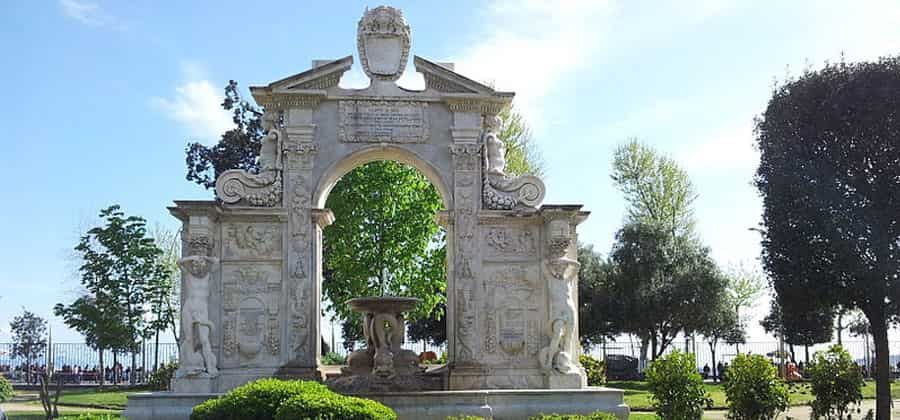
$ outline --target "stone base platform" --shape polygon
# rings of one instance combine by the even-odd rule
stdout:
[[[379,401],[392,408],[397,412],[400,420],[445,420],[448,415],[475,415],[494,420],[519,420],[541,413],[582,414],[603,411],[615,414],[622,420],[626,420],[630,410],[624,403],[622,390],[598,387],[577,389],[481,390],[413,392],[399,392],[357,395]],[[132,394],[128,399],[128,404],[124,414],[127,419],[134,420],[154,419],[173,420],[185,420],[189,418],[192,407],[220,394],[179,394],[168,392]]]

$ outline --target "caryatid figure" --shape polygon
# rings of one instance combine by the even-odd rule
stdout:
[[[214,325],[209,319],[209,307],[208,303],[210,286],[210,274],[218,265],[219,259],[208,256],[204,253],[199,255],[190,255],[178,261],[179,266],[183,269],[183,288],[181,322],[182,339],[180,349],[180,371],[186,376],[190,376],[205,373],[213,377],[218,374],[216,358],[212,350],[211,339],[214,329]]]

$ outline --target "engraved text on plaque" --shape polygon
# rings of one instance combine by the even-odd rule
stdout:
[[[339,137],[342,142],[389,143],[417,143],[426,142],[428,138],[428,126],[426,114],[427,102],[397,102],[354,100],[340,101],[340,118]]]

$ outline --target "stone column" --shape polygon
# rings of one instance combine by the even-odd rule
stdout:
[[[316,266],[312,255],[317,239],[311,204],[313,191],[312,173],[317,147],[314,142],[316,127],[312,122],[312,108],[290,108],[284,116],[285,143],[284,148],[284,205],[288,214],[288,230],[284,268],[284,276],[287,280],[287,323],[284,334],[289,347],[283,353],[284,368],[279,372],[279,376],[300,377],[318,377],[317,362],[319,343],[319,295]]]
[[[482,149],[480,141],[481,133],[481,114],[473,112],[455,112],[451,135],[454,143],[450,146],[453,162],[453,199],[452,222],[448,223],[448,276],[447,295],[448,362],[451,367],[450,382],[451,389],[462,389],[468,386],[465,371],[469,367],[476,367],[481,344],[477,333],[480,302],[475,275],[478,271],[477,250],[477,213],[479,209]],[[454,376],[454,369],[461,374]]]

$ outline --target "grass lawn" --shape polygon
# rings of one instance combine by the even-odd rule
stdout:
[[[625,390],[625,403],[633,410],[652,410],[650,390],[646,382],[638,381],[611,381],[607,386]],[[789,396],[791,405],[803,405],[813,400],[808,383],[795,383],[789,385]],[[705,388],[713,400],[713,409],[726,409],[726,398],[721,384],[704,384]],[[875,384],[871,381],[867,381],[863,389],[864,398],[873,399],[875,395]],[[900,382],[892,382],[891,393],[893,398],[900,398]]]
[[[121,411],[97,410],[67,410],[59,409],[60,418],[64,419],[68,417],[73,418],[83,414],[91,414],[106,415],[108,419],[121,419]],[[6,413],[10,420],[44,420],[45,417],[42,411],[11,411]]]

